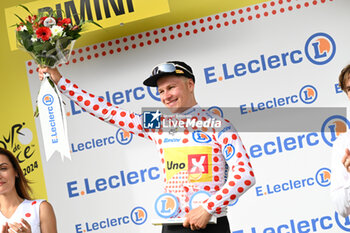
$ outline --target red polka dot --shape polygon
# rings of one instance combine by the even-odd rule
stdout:
[[[236,19],[232,20],[232,24],[236,24],[238,22],[235,20]]]
[[[251,181],[250,180],[246,180],[244,183],[246,184],[244,185],[250,186],[251,185]]]
[[[28,218],[32,216],[31,215],[30,213],[26,213],[25,216],[26,217]]]
[[[100,46],[102,47],[100,48],[103,48],[105,47],[105,44],[103,43],[102,42]]]
[[[30,204],[34,205],[38,202],[34,201]]]
[[[281,8],[280,11],[282,13],[284,13],[285,9],[284,11],[284,8]]]
[[[134,124],[133,123],[129,123],[129,127],[132,128],[134,128]]]
[[[230,199],[233,200],[236,198],[236,194],[235,196],[234,194],[230,196]]]
[[[104,50],[102,53],[102,56],[105,56],[106,54],[106,52]]]
[[[267,6],[267,4],[265,3],[261,6],[264,8],[268,7]]]
[[[30,74],[33,74],[33,70],[31,68],[29,71]]]
[[[223,201],[225,202],[222,204],[227,205],[229,204],[229,201]]]
[[[241,187],[240,187],[236,190],[240,193],[241,193],[245,190]]]
[[[208,30],[213,30],[213,26],[211,25],[210,24],[208,28],[210,29]]]
[[[217,200],[221,200],[222,198],[222,196],[221,195],[217,195],[216,198]]]
[[[183,143],[187,143],[189,140],[186,138],[182,140]]]
[[[268,12],[264,12],[264,16],[267,17],[268,16]]]
[[[242,168],[237,169],[241,172],[245,172],[245,170],[246,169]]]
[[[256,18],[260,18],[260,14],[256,14]]]
[[[99,105],[94,105],[93,108],[93,110],[97,111],[99,109]]]
[[[209,186],[205,186],[204,189],[204,190],[209,191],[210,191],[210,187]]]
[[[254,176],[254,172],[252,171],[250,171],[250,174],[253,178]]]
[[[292,5],[291,7],[290,5],[288,8],[289,11],[292,11],[293,9]]]
[[[100,56],[98,55],[100,54],[96,53],[94,54],[95,58],[98,58]]]
[[[90,51],[90,47],[86,47],[85,51],[86,50],[88,53]]]
[[[126,112],[122,111],[120,114],[121,117],[125,117],[126,116]]]
[[[61,87],[62,90],[66,90],[66,88],[63,84]]]
[[[222,194],[226,194],[230,191],[226,188],[224,188],[222,192],[224,193]]]
[[[82,96],[78,96],[77,99],[80,103],[83,99],[83,97]]]
[[[98,48],[97,45],[94,45],[93,48],[95,50]]]
[[[216,162],[220,161],[219,160],[219,158],[218,157],[214,157],[213,161]]]
[[[218,182],[219,180],[219,176],[214,176],[214,181]]]
[[[91,55],[88,55],[87,58],[89,60],[92,58]]]
[[[226,144],[228,143],[228,138],[225,137],[223,140],[223,143]]]
[[[27,64],[28,64],[29,67],[30,65],[31,67],[32,63],[30,60]]]
[[[218,153],[219,152],[219,148],[214,148],[214,153]],[[217,158],[216,156],[214,159]],[[216,162],[217,162],[217,161],[216,160]]]
[[[202,27],[201,30],[203,33],[205,31],[205,27]]]
[[[216,210],[216,212],[221,212],[221,207],[217,207]]]
[[[102,111],[102,115],[103,113],[104,115],[108,113],[108,110],[107,109],[103,109]]]
[[[221,190],[219,189],[221,188],[217,185],[213,188],[217,191]]]
[[[256,10],[260,9],[259,8],[259,6],[257,5],[253,8]]]
[[[208,205],[209,207],[213,207],[214,205],[214,203],[213,202],[209,202]]]
[[[239,158],[243,157],[242,156],[242,155],[239,151],[237,154],[238,159]]]
[[[122,121],[120,121],[119,124],[120,126],[124,126],[126,124]]]
[[[87,100],[84,102],[85,106],[89,106],[90,105],[90,101],[88,100]]]
[[[216,172],[220,171],[219,170],[219,167],[218,166],[214,166],[213,170]]]
[[[312,2],[314,3],[312,4],[317,5],[317,1],[316,0]]]
[[[158,141],[159,146],[161,143],[162,145],[162,140],[160,138]]]
[[[241,176],[239,175],[235,175],[234,178],[237,179],[241,179]]]
[[[108,121],[111,122],[109,123],[115,124],[115,120],[112,119]]]
[[[231,187],[235,186],[235,182],[234,181],[230,181],[229,184],[229,186],[233,186]]]

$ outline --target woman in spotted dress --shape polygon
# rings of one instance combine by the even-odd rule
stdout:
[[[11,152],[4,148],[0,148],[0,221],[1,233],[11,233],[15,232],[20,233],[57,233],[55,214],[51,205],[44,200],[31,200],[29,193],[31,191],[26,178],[25,178],[17,160]]]

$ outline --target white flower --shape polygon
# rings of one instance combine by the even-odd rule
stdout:
[[[20,31],[28,31],[26,26],[24,24],[20,29]]]
[[[55,19],[51,17],[47,17],[44,21],[43,23],[45,27],[49,27],[55,25],[56,25],[56,20]]]
[[[32,42],[36,42],[38,39],[36,37],[32,37],[31,40]]]
[[[55,36],[62,36],[63,28],[63,27],[55,25],[50,28],[50,29],[52,33],[53,38]]]

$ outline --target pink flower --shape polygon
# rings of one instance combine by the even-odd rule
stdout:
[[[36,32],[37,38],[39,38],[43,40],[44,41],[48,41],[50,38],[52,34],[50,29],[47,27],[41,27],[37,29]]]

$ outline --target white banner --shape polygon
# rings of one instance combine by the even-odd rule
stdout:
[[[60,154],[63,162],[64,157],[71,159],[68,140],[66,116],[61,97],[56,85],[52,86],[49,81],[49,76],[47,76],[43,79],[38,96],[38,103],[37,103],[39,111],[40,123],[42,131],[42,138],[44,146],[45,151],[46,161],[48,161],[56,152]]]

